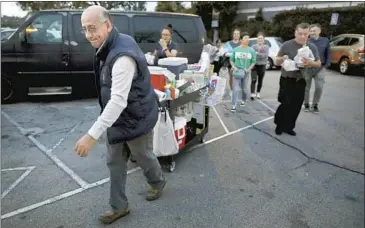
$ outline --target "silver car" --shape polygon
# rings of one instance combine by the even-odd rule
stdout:
[[[282,46],[283,40],[279,37],[265,37],[264,44],[269,46],[269,55],[266,67],[267,70],[269,70],[275,67],[275,68],[278,67],[274,65],[274,60],[278,53],[281,46]],[[254,38],[250,38],[249,41],[249,46],[251,47],[258,42],[256,37]]]

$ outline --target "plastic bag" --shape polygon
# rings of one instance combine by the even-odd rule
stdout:
[[[165,109],[163,109],[163,110],[159,112],[158,120],[154,128],[153,149],[154,153],[157,157],[164,156],[168,156],[176,154],[179,152],[179,147],[176,139],[175,134],[173,123],[169,115],[169,112]]]
[[[286,59],[285,59],[282,65],[282,68],[286,71],[294,71],[298,70],[298,67],[297,69],[296,64],[294,60]]]
[[[314,60],[314,56],[312,52],[308,46],[305,46],[305,47],[298,49],[297,54],[294,58],[295,64],[299,67],[303,67],[303,65],[302,58],[306,58],[309,59]]]
[[[145,58],[146,58],[148,64],[150,65],[154,65],[155,57],[156,56],[152,55],[153,54],[149,52],[145,54]]]

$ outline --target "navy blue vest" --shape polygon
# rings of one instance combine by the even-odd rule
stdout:
[[[137,62],[137,70],[135,74],[127,101],[127,106],[113,125],[107,129],[107,136],[109,144],[116,144],[122,142],[129,141],[148,133],[154,128],[158,118],[158,105],[155,93],[150,80],[150,74],[145,56],[133,38],[124,34],[120,34],[116,28],[114,27],[104,44],[97,50],[94,63],[94,70],[96,78],[96,85],[98,93],[99,102],[102,112],[110,99],[111,95],[112,76],[111,74],[113,65],[117,58],[124,56],[130,56]]]

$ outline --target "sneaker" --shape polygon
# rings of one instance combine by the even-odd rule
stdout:
[[[256,96],[256,94],[252,93],[250,99],[253,100],[254,100],[254,99]]]
[[[309,112],[310,111],[309,104],[305,104],[304,106],[304,110],[305,112]]]
[[[245,105],[245,101],[242,101],[240,105],[242,107],[246,106]]]
[[[312,108],[313,113],[319,113],[318,105],[313,105]]]
[[[100,216],[98,220],[104,224],[110,224],[123,217],[129,214],[130,212],[131,211],[127,208],[128,209],[123,209],[119,211],[109,211],[105,212],[105,214]]]
[[[152,201],[157,199],[161,197],[162,191],[166,184],[166,181],[164,181],[162,185],[158,188],[154,188],[152,187],[148,190],[146,198],[147,201]]]
[[[257,93],[256,95],[257,99],[258,99],[262,98],[260,97],[260,93]]]
[[[236,106],[232,106],[231,111],[234,112],[236,111]]]

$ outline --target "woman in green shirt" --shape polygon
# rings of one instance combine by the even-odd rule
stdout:
[[[255,65],[256,61],[256,53],[254,49],[248,46],[249,40],[249,36],[247,32],[242,33],[241,45],[235,48],[232,53],[230,60],[232,66],[233,74],[232,72],[233,78],[232,85],[233,89],[232,98],[232,112],[236,111],[236,108],[238,100],[238,93],[242,90],[242,98],[241,107],[244,106],[248,97],[248,87],[247,89],[249,79],[251,72]]]

